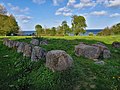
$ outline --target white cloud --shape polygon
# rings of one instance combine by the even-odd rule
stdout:
[[[33,17],[24,15],[16,15],[16,18],[24,23],[26,23],[30,21]]]
[[[53,5],[56,6],[60,5],[58,4],[60,3],[64,1],[65,0],[51,0],[53,1]]]
[[[110,7],[120,7],[120,0],[109,0],[107,6]]]
[[[21,7],[15,6],[14,6],[10,3],[8,3],[8,7],[9,6],[11,10],[15,11],[17,13],[28,13],[29,9],[30,8],[26,7],[23,9],[19,8]]]
[[[74,6],[74,5],[76,2],[76,0],[69,0],[67,4],[67,6]]]
[[[113,13],[115,14],[111,14],[110,17],[120,17],[120,13]]]
[[[72,15],[72,10],[66,7],[62,7],[64,8],[60,8],[56,11],[55,15],[59,15],[70,16]]]
[[[46,2],[46,0],[32,0],[33,2],[38,4],[42,4]]]
[[[90,15],[102,16],[107,15],[107,11],[102,11],[104,10],[100,11],[95,11],[90,13]]]
[[[91,0],[80,0],[80,3],[76,4],[74,4],[74,8],[81,8],[88,7],[92,7],[96,5],[95,1]]]

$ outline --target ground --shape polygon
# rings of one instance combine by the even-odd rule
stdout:
[[[5,38],[1,36],[0,37],[0,89],[3,90],[15,90],[17,89],[22,90],[20,89],[29,90],[119,90],[120,88],[120,49],[116,49],[111,46],[113,45],[111,45],[113,41],[120,41],[120,36],[107,36],[103,37],[95,36],[76,36],[72,37],[68,36],[64,37],[44,37],[39,39],[47,39],[49,43],[48,45],[41,45],[41,47],[45,48],[47,51],[59,49],[61,50],[65,50],[67,53],[71,55],[74,61],[74,66],[70,69],[66,71],[60,72],[53,72],[47,68],[45,66],[45,60],[41,60],[38,62],[32,62],[31,63],[30,58],[26,58],[22,56],[22,53],[17,53],[15,49],[11,49],[7,47],[2,44],[2,38]],[[88,44],[92,44],[97,42],[101,42],[105,44],[110,50],[112,54],[111,58],[109,59],[104,59],[105,63],[105,65],[96,65],[93,60],[88,59],[84,57],[79,57],[75,56],[74,50],[74,46],[78,44],[80,43],[78,42],[84,42]],[[31,39],[31,37],[27,37],[23,36],[25,37],[7,37],[13,40],[23,41],[29,43]]]

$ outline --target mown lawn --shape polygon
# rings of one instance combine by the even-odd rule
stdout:
[[[72,37],[68,36],[64,37],[44,37],[39,39],[46,39],[50,42],[49,43],[48,45],[41,45],[41,47],[45,48],[47,51],[52,50],[61,49],[59,50],[64,50],[69,54],[71,55],[74,61],[74,66],[69,70],[62,72],[55,72],[53,73],[52,71],[45,67],[45,60],[41,60],[38,62],[31,62],[29,58],[22,57],[22,53],[17,54],[15,49],[11,49],[7,47],[2,44],[2,38],[5,38],[1,36],[0,37],[0,90],[14,90],[18,89],[19,90],[52,90],[120,90],[120,49],[116,49],[111,46],[112,41],[120,41],[120,36],[108,36],[104,37],[94,36],[77,36]],[[78,42],[84,42],[88,44],[92,44],[97,42],[101,42],[105,44],[110,50],[112,54],[111,58],[109,59],[104,59],[105,63],[105,65],[98,65],[94,64],[94,61],[83,57],[79,57],[75,56],[74,51],[74,46],[78,44],[80,43]],[[30,43],[29,42],[31,39],[31,37],[27,37],[23,36],[25,37],[8,37],[13,40],[17,40],[26,42]]]

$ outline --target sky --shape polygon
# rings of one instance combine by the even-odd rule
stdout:
[[[120,23],[120,0],[0,0],[0,4],[4,5],[6,8],[9,14],[13,14],[16,18],[17,21],[19,25],[23,31],[29,31],[34,30],[35,25],[38,24],[39,24],[46,28],[56,27],[60,25],[62,22],[62,21],[66,20],[71,27],[71,20],[72,20],[71,16],[74,15],[81,15],[85,17],[86,18],[87,28],[88,29],[100,29],[104,28],[108,26],[110,27],[115,24]]]

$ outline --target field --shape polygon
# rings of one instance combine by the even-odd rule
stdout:
[[[15,49],[11,49],[7,47],[2,44],[2,38],[5,38],[1,36],[0,37],[0,90],[16,90],[16,89],[20,90],[24,89],[25,90],[120,90],[120,49],[116,49],[111,46],[112,42],[115,41],[120,41],[120,36],[107,36],[103,37],[95,36],[77,36],[71,37],[73,36],[58,37],[56,36],[52,37],[48,36],[40,38],[41,39],[46,39],[50,42],[49,43],[48,45],[41,45],[41,47],[45,48],[47,51],[59,49],[60,50],[64,50],[69,54],[71,55],[74,61],[74,66],[69,70],[61,72],[53,72],[47,68],[45,66],[45,60],[41,60],[38,62],[32,62],[31,63],[30,58],[26,58],[22,56],[22,53],[17,53]],[[111,58],[109,59],[104,59],[105,63],[105,65],[100,65],[94,64],[94,61],[86,58],[84,57],[77,57],[74,52],[74,46],[78,44],[80,43],[78,42],[84,42],[88,44],[93,44],[97,42],[101,42],[105,44],[110,50],[112,54]],[[27,42],[29,43],[31,39],[31,37],[23,36],[25,37],[20,36],[22,37],[9,37],[10,39],[15,40]]]

